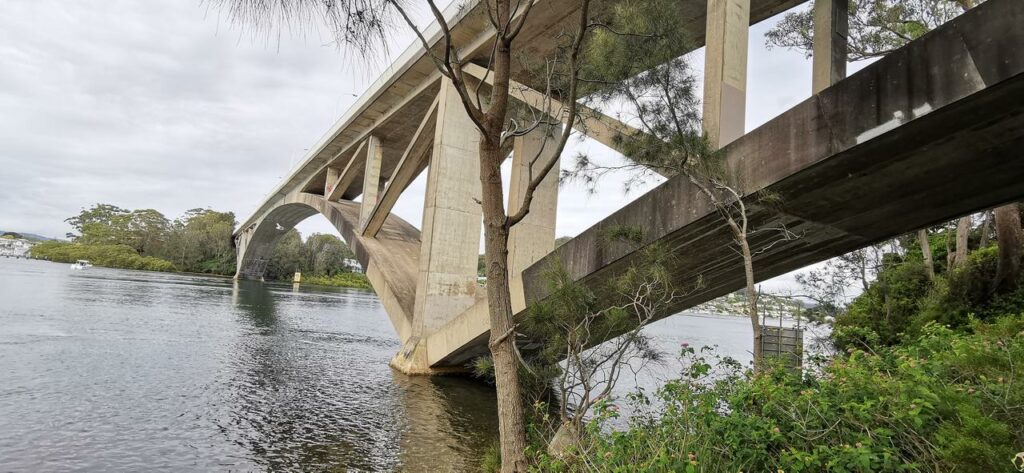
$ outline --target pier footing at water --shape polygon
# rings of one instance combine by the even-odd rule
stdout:
[[[389,364],[392,368],[404,374],[412,376],[457,375],[465,375],[470,374],[471,369],[466,366],[446,367],[431,367],[429,363],[426,348],[416,337],[412,337],[403,347],[391,360]]]

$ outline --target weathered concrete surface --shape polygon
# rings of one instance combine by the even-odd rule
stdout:
[[[812,92],[816,94],[846,77],[848,50],[849,2],[845,0],[816,0],[813,9],[813,53],[812,76]]]
[[[529,212],[525,218],[511,229],[509,237],[509,270],[512,275],[517,275],[530,265],[551,252],[554,248],[560,166],[556,162],[535,190]],[[534,176],[538,176],[544,166],[553,159],[559,160],[554,154],[556,137],[548,136],[547,130],[538,128],[523,136],[515,137],[513,148],[508,205],[510,214],[519,211],[530,181]]]
[[[383,157],[383,146],[379,137],[372,135],[367,139],[367,156],[364,166],[361,207],[360,216],[360,229],[367,222],[373,209],[376,205],[378,201],[378,194],[381,189],[381,168]]]
[[[778,208],[766,208],[749,196],[752,223],[762,228],[784,225],[802,238],[777,244],[755,256],[756,279],[764,280],[921,227],[1024,198],[1024,32],[1024,3],[1019,0],[990,0],[957,19],[800,104],[725,148],[727,164],[743,179],[747,196],[765,188],[782,199]],[[676,256],[667,263],[680,286],[689,286],[702,276],[705,286],[679,302],[665,316],[743,287],[742,263],[733,250],[728,229],[707,200],[685,178],[673,178],[560,247],[522,273],[527,304],[545,298],[548,290],[541,272],[557,259],[576,280],[596,289],[637,261],[637,249],[623,244],[599,245],[604,229],[621,225],[638,226],[646,230],[644,246],[659,242]],[[438,366],[459,364],[486,350],[487,331],[472,332],[481,325],[466,313],[430,340],[451,353],[433,362]],[[775,232],[763,232],[750,237],[756,249],[778,238]]]
[[[472,306],[477,301],[477,258],[480,241],[481,218],[479,168],[479,133],[466,112],[453,85],[445,79],[438,97],[437,123],[428,173],[423,215],[423,225],[412,332],[412,336],[403,340],[403,348],[390,364],[405,373],[418,373],[429,370],[423,339]]]
[[[703,126],[711,142],[717,147],[721,147],[744,135],[745,119],[750,5],[750,0],[707,0],[707,13],[703,113]]]

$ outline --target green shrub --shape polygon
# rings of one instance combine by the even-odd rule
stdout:
[[[367,289],[373,289],[366,275],[361,273],[338,273],[331,276],[315,276],[303,277],[302,283],[313,285]]]
[[[142,257],[133,249],[127,245],[89,245],[56,241],[43,241],[32,247],[31,253],[34,258],[67,263],[72,263],[78,260],[88,260],[96,265],[114,268],[169,272],[176,271],[175,266],[168,261],[154,257]]]
[[[852,340],[874,339],[881,345],[888,346],[899,342],[915,317],[919,314],[923,300],[930,291],[932,284],[922,263],[911,260],[890,266],[880,273],[877,280],[863,293],[852,302],[846,312],[837,317],[834,325],[837,332],[836,345],[842,350],[858,345],[852,344]],[[849,340],[843,337],[855,332],[859,335]]]
[[[855,350],[847,357],[839,359],[802,378],[780,368],[754,378],[734,361],[715,357],[712,352],[687,349],[683,352],[688,370],[659,389],[657,409],[644,394],[633,395],[633,403],[651,413],[634,417],[625,431],[610,430],[608,423],[617,413],[611,403],[588,426],[576,454],[560,461],[540,453],[536,461],[538,471],[587,471],[777,472],[866,472],[873,471],[984,472],[1013,471],[1011,460],[1024,446],[1024,379],[1019,372],[1024,363],[1024,317],[1005,317],[991,324],[974,323],[971,335],[932,324],[923,327],[923,336],[904,346],[880,349],[873,353]]]

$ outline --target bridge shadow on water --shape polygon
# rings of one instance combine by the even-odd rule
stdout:
[[[232,367],[224,400],[226,416],[216,421],[222,434],[248,454],[235,466],[251,462],[271,470],[334,471],[470,471],[478,469],[481,457],[497,436],[494,390],[472,379],[410,377],[389,369],[387,362],[400,346],[374,294],[363,291],[320,289],[243,281],[234,284],[232,298],[241,330],[227,365]]]

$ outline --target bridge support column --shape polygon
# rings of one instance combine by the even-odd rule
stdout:
[[[381,184],[381,168],[383,156],[381,141],[377,136],[370,136],[368,139],[367,150],[360,215],[360,227],[364,226],[377,202]]]
[[[334,189],[334,187],[340,176],[340,171],[332,167],[328,167],[324,189],[324,194],[325,198],[329,198],[330,195]]]
[[[719,148],[744,135],[750,7],[750,0],[708,0],[705,63],[703,117],[704,128],[715,147]]]
[[[392,361],[392,367],[411,374],[428,374],[433,372],[426,361],[425,344],[419,343],[475,303],[477,290],[477,269],[482,219],[482,212],[478,202],[480,198],[478,131],[466,112],[455,89],[448,80],[442,82],[439,98],[434,142],[429,165],[421,238],[421,247],[412,332],[412,336],[403,342],[403,349]]]
[[[535,262],[554,250],[560,165],[556,163],[535,191],[530,212],[523,220],[511,229],[509,239],[509,259],[510,283],[514,309],[525,307],[520,273]],[[519,210],[531,177],[537,175],[545,164],[554,157],[556,138],[550,135],[556,131],[540,127],[525,135],[515,138],[513,149],[511,180],[509,195],[509,213],[514,213]]]
[[[814,5],[813,20],[813,59],[812,92],[816,94],[846,77],[849,5],[847,0],[816,0]]]

